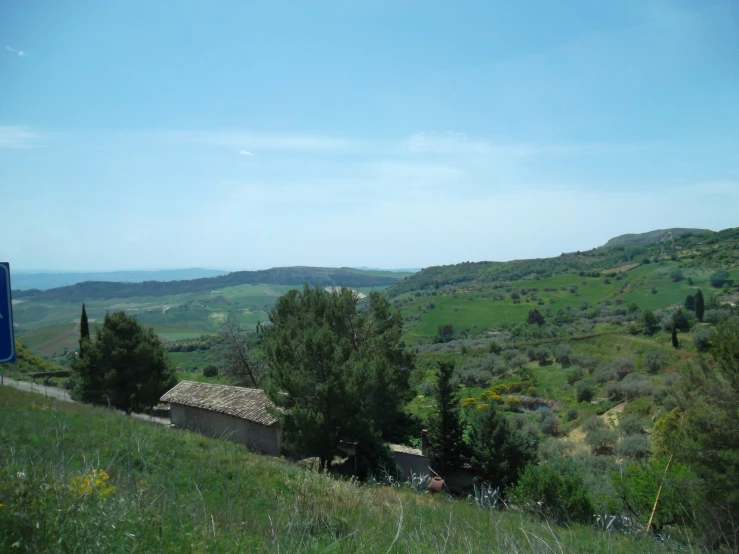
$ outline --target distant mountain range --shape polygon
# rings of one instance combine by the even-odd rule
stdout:
[[[13,298],[18,299],[32,297],[39,300],[58,300],[72,302],[81,302],[91,299],[124,298],[139,296],[159,296],[208,291],[233,286],[248,284],[263,284],[301,286],[305,283],[318,286],[376,287],[392,285],[404,278],[407,274],[384,271],[367,271],[347,268],[284,267],[257,271],[239,271],[212,277],[205,277],[186,280],[129,282],[91,281],[80,282],[71,285],[44,290],[34,289],[13,291]],[[13,286],[16,280],[13,275]]]
[[[163,270],[90,272],[78,272],[34,271],[12,270],[12,285],[14,289],[24,290],[33,289],[46,290],[88,281],[120,282],[169,281],[186,280],[219,276],[229,272],[220,270],[196,268]]]

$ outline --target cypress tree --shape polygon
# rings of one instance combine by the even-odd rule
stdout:
[[[677,350],[679,343],[678,344],[677,332],[677,326],[673,324],[672,330],[672,334],[671,338],[673,347]]]
[[[694,295],[695,313],[698,320],[702,322],[703,320],[705,309],[705,304],[703,295],[701,290],[699,288]]]
[[[447,471],[460,466],[464,454],[463,429],[460,416],[459,404],[451,382],[454,367],[454,363],[442,362],[439,366],[439,371],[435,393],[437,403],[436,412],[429,417],[429,458],[433,469],[443,476]]]
[[[86,313],[85,304],[83,304],[82,309],[80,323],[80,339],[88,339],[89,341],[90,336],[89,329],[88,318]]]

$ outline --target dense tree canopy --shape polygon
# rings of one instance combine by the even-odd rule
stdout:
[[[347,288],[332,292],[306,286],[301,290],[292,290],[280,297],[269,314],[273,325],[267,329],[262,343],[269,365],[266,390],[270,397],[282,410],[279,415],[284,425],[286,446],[301,454],[318,457],[325,468],[338,452],[341,441],[357,443],[357,449],[367,451],[396,425],[409,394],[408,378],[412,367],[412,357],[397,346],[403,329],[400,311],[393,311],[385,298],[374,292],[369,295],[366,305],[360,309],[357,293]]]
[[[739,397],[739,321],[735,318],[716,327],[711,340],[711,363],[709,358],[703,358],[700,363],[688,366],[677,389],[679,408],[667,418],[660,421],[656,427],[664,449],[689,465],[703,481],[702,488],[708,501],[700,506],[688,506],[694,510],[703,530],[709,534],[707,543],[717,545],[725,542],[733,551],[737,546],[735,521],[739,521]]]
[[[108,404],[127,411],[140,411],[157,403],[160,397],[177,382],[167,354],[153,330],[142,326],[133,318],[122,312],[106,315],[103,324],[92,341],[85,339],[81,340],[79,356],[73,359],[72,366],[77,384],[72,394],[80,400],[97,404]]]

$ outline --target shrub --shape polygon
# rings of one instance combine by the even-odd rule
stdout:
[[[684,279],[684,275],[681,269],[679,268],[674,268],[669,274],[670,277],[674,282],[678,282],[683,280]]]
[[[569,366],[571,363],[573,353],[572,349],[569,345],[564,343],[560,343],[555,347],[554,354],[555,360],[559,363],[564,367]]]
[[[571,455],[574,449],[574,445],[571,441],[552,438],[545,438],[540,442],[538,449],[538,454],[540,459],[546,461],[551,461],[557,458]]]
[[[568,409],[566,413],[566,420],[570,422],[576,420],[579,414],[577,408],[573,407],[569,409]]]
[[[594,379],[599,383],[605,383],[616,379],[616,374],[615,370],[609,362],[602,362],[595,370],[593,374]]]
[[[595,510],[593,500],[584,482],[578,466],[574,462],[567,460],[557,460],[551,463],[539,465],[530,464],[525,469],[517,487],[513,490],[512,499],[521,505],[523,509],[529,512],[559,523],[576,522],[589,523]]]
[[[488,348],[488,352],[498,355],[502,352],[502,346],[497,341],[493,340],[489,342]]]
[[[652,410],[652,399],[645,395],[644,397],[638,398],[628,402],[624,408],[623,415],[625,417],[629,415],[634,415],[642,417],[650,417]]]
[[[578,403],[583,402],[589,402],[593,399],[594,395],[594,390],[589,380],[580,380],[575,385],[575,398]]]
[[[218,374],[218,369],[216,366],[212,365],[207,365],[203,370],[203,376],[208,377],[216,377]]]
[[[692,335],[692,340],[694,345],[699,352],[705,352],[709,350],[711,346],[711,333],[708,329],[700,328],[695,331]]]
[[[641,375],[637,374],[631,374],[624,379],[620,384],[619,382],[621,393],[626,400],[631,400],[652,394],[653,388],[652,382],[648,380]]]
[[[534,351],[534,357],[539,364],[541,366],[546,364],[549,358],[550,354],[549,350],[543,346],[539,346]]]
[[[725,284],[731,284],[732,280],[731,281],[729,273],[726,269],[722,269],[713,273],[709,278],[711,285],[717,288],[721,288]]]
[[[634,362],[629,358],[618,358],[610,362],[615,371],[618,379],[621,380],[634,370]]]
[[[620,457],[624,458],[643,459],[648,455],[648,437],[644,434],[635,434],[623,437],[616,447],[616,454]]]
[[[566,373],[567,384],[571,385],[583,378],[583,373],[582,369],[578,367],[575,367],[571,369]]]
[[[730,318],[731,314],[730,310],[722,309],[710,309],[705,311],[703,321],[712,324],[716,324],[722,321],[726,321]]]
[[[646,524],[650,517],[658,489],[663,486],[653,523],[658,531],[667,523],[685,524],[690,518],[692,510],[686,504],[686,498],[690,504],[698,505],[704,493],[701,489],[701,482],[691,470],[676,459],[672,462],[668,479],[663,479],[667,458],[653,458],[648,464],[636,463],[629,464],[623,471],[612,472],[612,479],[620,497],[624,499],[642,524]]]
[[[585,354],[577,353],[573,353],[570,359],[571,364],[578,365],[587,370],[591,371],[597,366],[598,362],[598,358]]]
[[[506,405],[510,410],[515,411],[519,411],[522,406],[522,404],[519,398],[514,396],[513,396],[506,398]]]
[[[478,402],[478,399],[473,397],[469,397],[462,400],[461,406],[463,410],[467,410],[476,406]]]
[[[618,436],[615,431],[605,424],[602,419],[595,417],[590,419],[582,426],[587,432],[585,441],[591,448],[594,454],[602,455],[611,453],[618,440]]]
[[[640,417],[632,415],[624,416],[619,423],[618,430],[624,436],[639,434],[644,434],[646,431],[644,421]]]
[[[546,435],[555,436],[558,434],[560,429],[559,424],[559,418],[556,413],[549,411],[545,412],[539,412],[536,419],[539,424],[542,433]]]
[[[655,350],[647,353],[644,359],[645,366],[648,368],[651,373],[656,373],[665,366],[668,360],[668,355],[664,352],[659,350]]]

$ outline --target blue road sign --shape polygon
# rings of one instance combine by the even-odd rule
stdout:
[[[14,340],[14,335],[12,311],[10,271],[8,262],[0,262],[0,363],[14,362],[16,358]]]

